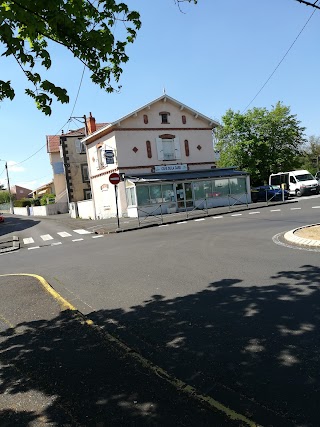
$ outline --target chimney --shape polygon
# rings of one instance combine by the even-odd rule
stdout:
[[[96,131],[96,125],[95,118],[93,117],[91,112],[90,111],[90,115],[86,120],[86,126],[88,135],[90,135]]]

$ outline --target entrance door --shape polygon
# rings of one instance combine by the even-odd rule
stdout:
[[[178,206],[178,209],[181,210],[192,209],[194,206],[192,190],[192,186],[191,182],[183,182],[185,183],[180,183],[176,184],[176,198]]]

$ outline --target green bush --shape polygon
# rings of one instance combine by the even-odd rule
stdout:
[[[47,194],[43,195],[40,199],[40,203],[42,206],[45,205],[50,204],[54,204],[55,202],[55,195],[53,194]]]
[[[14,203],[14,207],[24,207],[28,206],[30,207],[33,201],[33,199],[32,199],[24,198],[26,199],[15,200]]]
[[[10,196],[8,191],[4,190],[0,190],[0,204],[9,203],[10,201]]]

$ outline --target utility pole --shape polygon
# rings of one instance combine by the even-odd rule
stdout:
[[[14,206],[12,196],[10,185],[8,170],[7,160],[6,162],[5,160],[5,165],[6,173],[7,177],[8,189],[10,200],[10,211],[13,215],[14,213]]]

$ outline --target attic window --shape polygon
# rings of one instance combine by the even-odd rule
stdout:
[[[166,112],[160,112],[159,114],[161,117],[161,123],[164,124],[169,124],[169,117],[170,113]]]

